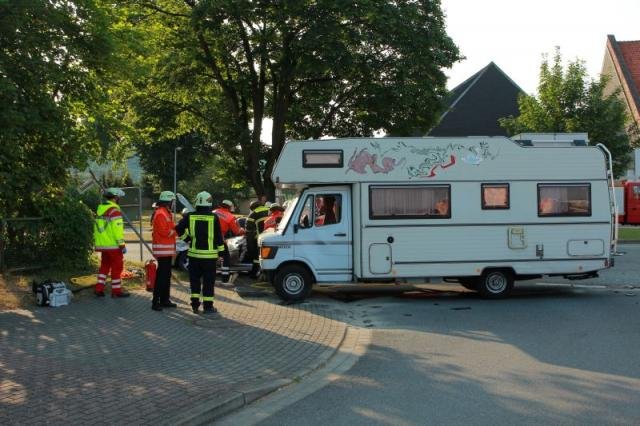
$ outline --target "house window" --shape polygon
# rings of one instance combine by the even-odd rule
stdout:
[[[510,209],[510,201],[509,184],[505,183],[503,184],[481,184],[482,205],[482,209]]]
[[[590,184],[586,183],[578,184],[538,184],[538,216],[542,217],[553,216],[591,216],[591,191]]]
[[[343,150],[303,150],[303,168],[343,168]]]
[[[431,185],[427,186],[370,186],[369,193],[370,219],[442,219],[451,217],[450,190],[450,185]]]

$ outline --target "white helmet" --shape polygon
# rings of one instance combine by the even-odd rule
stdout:
[[[211,194],[205,191],[201,191],[203,192],[198,193],[195,200],[195,206],[205,206],[209,207],[212,206],[212,198]]]
[[[118,197],[124,197],[125,195],[124,191],[123,191],[119,188],[112,187],[104,190],[103,194],[105,198]]]
[[[172,201],[176,199],[176,197],[174,193],[170,191],[162,191],[159,196],[159,201],[162,202],[168,202]]]
[[[221,202],[221,205],[223,205],[227,207],[231,210],[235,209],[234,208],[234,206],[233,202],[227,199],[226,199]]]

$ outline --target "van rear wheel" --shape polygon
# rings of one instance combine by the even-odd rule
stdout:
[[[497,269],[493,270],[485,270],[478,281],[477,290],[484,298],[497,299],[506,297],[511,291],[513,287],[514,281],[513,273],[509,270],[501,269]]]
[[[303,300],[310,294],[313,284],[311,275],[307,269],[302,265],[287,265],[278,270],[275,274],[273,284],[276,294],[282,299],[286,301],[299,301]]]

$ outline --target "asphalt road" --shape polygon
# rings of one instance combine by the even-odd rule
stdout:
[[[626,245],[619,248],[627,254],[616,259],[616,267],[602,273],[600,278],[569,283],[558,279],[531,282],[517,287],[510,299],[495,301],[484,300],[456,286],[432,287],[440,291],[410,293],[399,296],[372,293],[347,297],[329,292],[316,293],[314,297],[326,299],[326,303],[344,311],[346,319],[354,325],[371,330],[371,340],[365,352],[348,371],[339,373],[328,385],[312,392],[305,382],[286,388],[273,397],[287,404],[274,404],[269,397],[223,420],[227,424],[294,425],[365,425],[376,424],[399,425],[445,424],[501,425],[524,424],[625,425],[640,424],[640,280],[638,276],[640,245]]]

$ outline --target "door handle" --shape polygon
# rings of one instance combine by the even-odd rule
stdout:
[[[346,237],[348,235],[345,233],[338,233],[334,234],[334,236]]]

